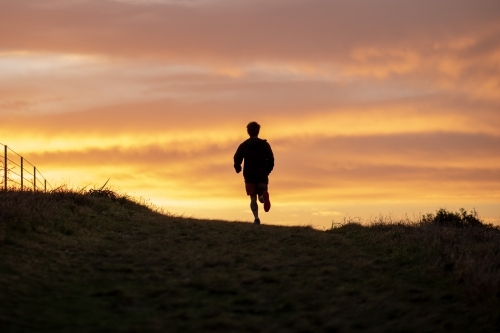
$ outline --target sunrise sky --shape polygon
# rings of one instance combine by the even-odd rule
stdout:
[[[238,144],[247,138],[246,123],[256,120],[262,125],[261,136],[269,141],[275,153],[276,166],[270,177],[271,212],[261,213],[263,223],[327,227],[347,216],[367,220],[380,216],[409,217],[439,209],[476,208],[481,218],[500,223],[500,1],[496,0],[109,0],[0,0],[0,140],[35,164],[54,186],[67,184],[71,187],[100,186],[110,177],[110,187],[136,197],[141,197],[173,213],[188,216],[253,221],[244,190],[242,175],[234,172],[232,158]]]

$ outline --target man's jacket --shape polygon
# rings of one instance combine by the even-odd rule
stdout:
[[[243,175],[246,183],[268,183],[268,176],[274,168],[274,156],[271,147],[267,141],[259,138],[250,138],[240,144],[234,156],[234,167],[237,172],[241,171],[241,165],[244,159]]]

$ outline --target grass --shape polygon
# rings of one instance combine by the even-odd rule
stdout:
[[[305,227],[256,226],[250,223],[191,219],[168,215],[108,190],[99,189],[80,193],[63,189],[52,193],[0,192],[0,331],[5,332],[337,332],[493,332],[500,330],[500,230],[491,226],[462,224],[436,223],[436,216],[427,216],[419,221],[378,222],[367,227],[351,222],[324,232]]]

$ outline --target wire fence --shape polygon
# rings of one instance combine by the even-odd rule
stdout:
[[[3,188],[6,192],[9,189],[18,189],[22,191],[47,191],[47,187],[52,188],[45,178],[36,167],[23,157],[11,149],[6,145],[0,144],[0,169]]]

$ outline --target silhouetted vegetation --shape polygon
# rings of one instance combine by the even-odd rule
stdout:
[[[399,221],[374,221],[367,225],[347,222],[338,228],[332,228],[331,232],[342,234],[356,241],[358,245],[379,252],[380,258],[384,259],[393,258],[405,262],[409,260],[414,263],[414,269],[430,272],[435,276],[442,276],[464,286],[464,291],[472,298],[481,302],[492,302],[498,305],[500,301],[500,227],[483,223],[474,210],[470,215],[463,208],[458,212],[450,212],[440,208],[435,214],[426,214],[418,221],[405,220]]]
[[[2,332],[234,332],[423,332],[435,331],[491,332],[499,328],[500,298],[500,239],[498,227],[467,223],[467,228],[451,223],[435,223],[436,216],[457,214],[446,212],[427,215],[419,221],[380,221],[367,226],[349,222],[325,232],[306,227],[256,226],[250,223],[190,219],[166,214],[107,188],[84,191],[57,190],[51,193],[0,192],[0,327]],[[461,218],[470,214],[459,212]]]
[[[485,226],[482,221],[478,218],[477,213],[474,209],[472,213],[468,213],[463,207],[459,212],[450,212],[444,209],[441,209],[436,212],[436,214],[428,214],[422,217],[422,222],[427,223],[431,223],[440,226],[444,226],[460,228],[475,227]]]

